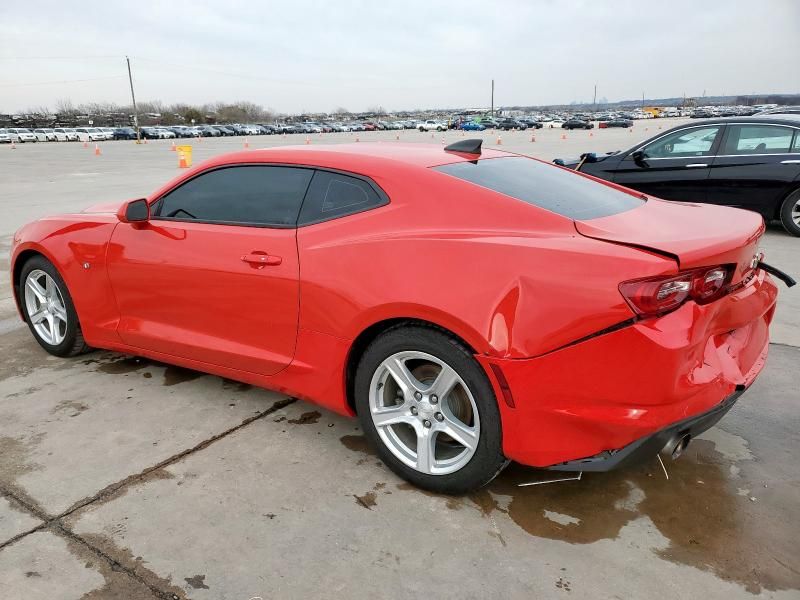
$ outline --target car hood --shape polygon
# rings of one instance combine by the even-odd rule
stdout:
[[[126,201],[115,201],[113,202],[107,202],[95,204],[83,210],[82,213],[95,214],[116,214],[119,209]]]
[[[740,271],[747,270],[757,250],[758,241],[765,229],[763,218],[756,213],[739,209],[704,204],[680,203],[650,198],[637,208],[610,216],[575,222],[576,230],[583,236],[633,247],[671,257],[677,261],[681,269],[722,264],[737,264]]]

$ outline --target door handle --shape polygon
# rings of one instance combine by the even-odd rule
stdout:
[[[686,168],[704,168],[708,167],[708,164],[704,163],[691,163],[686,165]]]
[[[243,255],[241,258],[242,261],[250,264],[256,268],[262,268],[265,266],[276,266],[282,264],[282,258],[278,256],[272,256],[260,251],[255,251],[251,253]]]
[[[780,162],[782,163],[780,164],[786,164],[793,165],[800,164],[800,160],[785,160]]]

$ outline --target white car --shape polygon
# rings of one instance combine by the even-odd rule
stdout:
[[[105,127],[101,127],[97,128],[104,134],[106,140],[113,140],[114,138],[114,130],[113,128]]]
[[[55,141],[56,137],[52,129],[41,128],[33,129],[33,133],[36,137],[38,141]]]
[[[439,121],[433,120],[427,120],[420,122],[417,126],[418,131],[447,131],[447,125]]]
[[[155,127],[154,129],[157,133],[160,139],[171,139],[176,138],[176,134],[173,132],[167,129],[159,127]]]
[[[29,142],[38,142],[37,138],[30,130],[23,128],[8,128],[7,131],[11,139],[11,141],[20,143]]]
[[[11,138],[6,129],[0,129],[0,143],[11,143]]]
[[[73,128],[65,128],[55,128],[54,131],[56,134],[58,140],[60,138],[57,136],[63,135],[66,141],[78,141],[79,137],[77,131]]]
[[[104,141],[106,138],[105,134],[97,128],[91,127],[79,127],[74,129],[77,133],[80,141],[92,141],[90,142]]]

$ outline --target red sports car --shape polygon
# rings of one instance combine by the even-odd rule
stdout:
[[[53,355],[71,356],[94,347],[145,356],[280,391],[360,419],[365,433],[394,472],[419,486],[439,492],[462,493],[487,483],[510,461],[560,470],[601,471],[655,456],[662,449],[678,455],[690,438],[718,421],[764,366],[778,290],[767,272],[787,277],[762,262],[757,245],[765,227],[757,213],[723,207],[666,202],[534,159],[480,147],[480,141],[465,140],[448,147],[385,143],[275,148],[221,155],[181,175],[147,198],[94,206],[81,213],[41,219],[23,227],[14,235],[11,266],[18,307],[38,343]]]

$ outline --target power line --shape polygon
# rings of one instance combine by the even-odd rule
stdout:
[[[118,59],[122,57],[116,55],[96,55],[92,56],[0,56],[0,60],[80,60],[103,59]]]
[[[46,81],[40,82],[14,83],[15,84],[4,83],[0,83],[0,87],[22,87],[44,85],[75,83],[89,82],[96,81],[117,79],[124,78],[124,76],[120,75],[118,76],[114,76],[94,78],[69,80]]]

